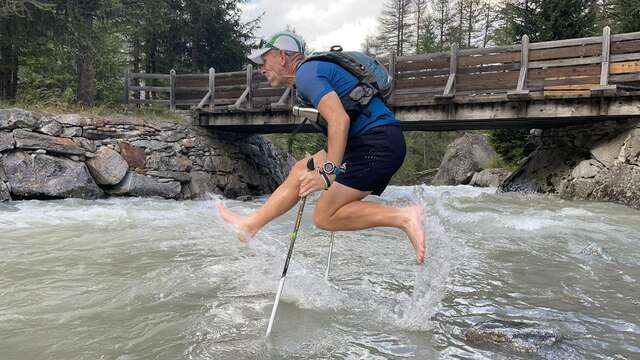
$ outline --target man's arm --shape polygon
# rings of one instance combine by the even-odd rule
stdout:
[[[343,157],[347,141],[348,133],[350,125],[350,120],[338,96],[335,91],[331,91],[322,97],[318,105],[318,110],[327,123],[328,132],[327,137],[327,160],[332,162],[338,166],[342,164]],[[332,175],[332,180],[335,180],[335,175]]]

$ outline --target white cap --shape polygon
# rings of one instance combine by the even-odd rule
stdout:
[[[262,55],[272,49],[276,49],[295,52],[304,53],[305,49],[305,42],[300,36],[290,31],[280,31],[269,37],[268,40],[262,39],[259,46],[260,48],[252,51],[248,58],[253,62],[257,64],[263,64]]]

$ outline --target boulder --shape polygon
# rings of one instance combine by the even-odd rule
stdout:
[[[14,136],[16,143],[16,148],[23,149],[28,149],[32,150],[43,149],[50,153],[54,153],[70,155],[83,155],[86,150],[82,147],[80,143],[72,139],[50,136],[20,129],[14,130]]]
[[[16,151],[2,157],[2,166],[5,173],[10,175],[8,181],[13,199],[41,199],[72,198],[95,199],[103,196],[102,190],[97,186],[84,163],[80,163],[64,158],[60,158],[48,155],[31,155],[21,151]]]
[[[127,172],[128,168],[127,162],[115,151],[107,147],[102,147],[98,149],[93,158],[86,160],[86,164],[94,179],[99,185],[114,185],[119,183],[123,179]]]
[[[162,182],[155,178],[137,174],[132,172],[128,172],[120,183],[110,188],[106,189],[107,193],[112,195],[127,196],[134,196],[147,197],[156,196],[169,199],[174,199],[178,198],[181,192],[181,187],[180,183],[176,181]]]
[[[640,128],[631,131],[624,144],[621,150],[619,159],[623,162],[635,165],[640,167]]]
[[[58,116],[54,117],[54,120],[66,126],[74,127],[99,126],[103,125],[101,121],[97,120],[78,114],[63,114]]]
[[[146,167],[151,170],[168,171],[176,171],[181,172],[190,171],[192,167],[192,161],[188,157],[180,155],[174,156],[167,156],[159,153],[155,153],[148,157],[146,164]]]
[[[15,147],[15,141],[13,135],[13,133],[3,132],[5,131],[0,131],[0,152],[12,149]]]
[[[176,180],[182,183],[190,182],[192,178],[191,177],[190,173],[185,172],[169,171],[147,171],[146,174],[162,178],[167,178]]]
[[[62,132],[61,136],[66,137],[78,137],[82,136],[82,128],[80,127],[70,126],[72,127],[65,127]]]
[[[469,184],[469,185],[473,186],[482,187],[498,187],[511,173],[509,170],[500,168],[492,168],[483,170],[474,174]]]
[[[607,139],[594,146],[590,151],[592,158],[598,161],[607,167],[611,167],[618,158],[620,154],[621,148],[625,141],[628,135],[627,133],[622,133],[612,139]]]
[[[134,169],[136,168],[141,169],[145,169],[146,158],[144,149],[125,142],[121,142],[118,144],[120,149],[120,154],[125,160],[128,164],[130,168]]]
[[[197,199],[202,198],[207,194],[221,194],[222,192],[219,186],[215,177],[208,172],[200,171],[193,171],[189,174],[191,175],[191,180],[186,188],[189,190],[189,198],[193,199]]]
[[[4,181],[0,180],[0,202],[10,201],[12,200],[11,198],[10,191],[7,184]]]
[[[592,159],[582,160],[572,171],[571,176],[576,179],[581,178],[587,179],[590,178],[594,178],[603,167],[599,162]]]
[[[493,149],[488,142],[486,136],[478,134],[471,134],[467,133],[449,145],[436,175],[433,180],[433,185],[452,185],[467,184],[471,179],[474,173],[479,171],[485,168],[492,158],[496,157],[497,153]]]
[[[43,118],[38,125],[36,130],[41,133],[52,136],[58,136],[62,134],[63,130],[63,126],[55,120]]]
[[[20,109],[0,109],[0,130],[4,129],[8,130],[12,130],[17,128],[21,128],[34,129],[38,121],[37,119],[31,112]]]
[[[554,328],[546,327],[538,323],[531,322],[508,320],[488,320],[475,325],[466,331],[465,336],[466,341],[474,344],[495,345],[506,347],[512,351],[524,353],[534,353],[544,348],[555,344],[562,339],[560,331]]]

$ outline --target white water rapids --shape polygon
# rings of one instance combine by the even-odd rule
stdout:
[[[386,228],[337,233],[329,282],[323,279],[330,234],[312,226],[314,197],[308,202],[271,338],[264,336],[298,207],[265,227],[251,243],[243,245],[215,214],[215,200],[179,202],[154,199],[27,201],[0,204],[0,360],[45,359],[395,359],[404,358],[427,359],[640,359],[640,212],[614,204],[564,201],[550,196],[495,193],[495,189],[417,186],[388,188],[383,197],[369,199],[395,205],[424,204],[427,214],[428,251],[424,267],[416,265],[412,246],[401,231]],[[522,353],[505,346],[469,343],[464,334],[471,326],[490,319],[532,321],[560,331],[563,339],[535,353]],[[225,201],[230,208],[244,214],[260,206],[263,198],[247,202]]]

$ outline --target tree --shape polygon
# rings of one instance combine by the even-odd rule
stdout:
[[[449,45],[450,37],[450,30],[453,19],[450,4],[448,0],[434,0],[432,4],[433,20],[436,30],[436,35],[438,36],[437,45],[439,51],[443,51]]]
[[[412,37],[413,39],[412,29],[413,25],[410,20],[411,16],[410,12],[412,0],[387,0],[384,5],[381,16],[378,18],[379,28],[378,40],[382,48],[386,50],[394,51],[399,57],[410,51],[413,44]]]
[[[610,0],[612,5],[611,16],[615,22],[614,27],[618,32],[633,32],[640,31],[640,1],[636,0]]]

